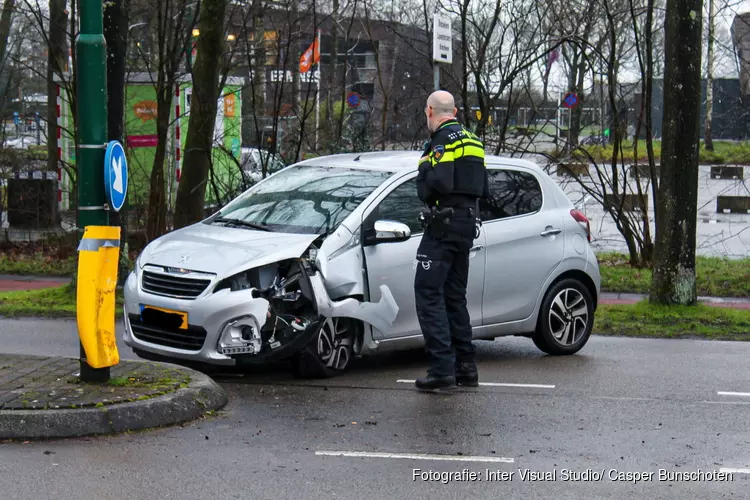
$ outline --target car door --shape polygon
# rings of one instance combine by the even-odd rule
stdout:
[[[490,199],[482,204],[480,211],[486,233],[485,238],[486,268],[483,299],[483,324],[488,325],[523,320],[532,313],[544,282],[560,263],[564,255],[563,220],[552,195],[545,198],[538,174],[528,170],[488,165],[490,182]]]
[[[410,240],[394,243],[380,243],[364,247],[364,251],[370,297],[370,301],[377,302],[381,295],[379,288],[382,284],[388,286],[399,308],[398,316],[390,332],[373,331],[373,335],[376,339],[393,338],[422,335],[416,314],[414,294],[414,279],[417,265],[416,256],[418,247],[422,238],[423,230],[418,220],[419,213],[424,207],[417,195],[416,177],[411,177],[394,188],[386,196],[379,199],[364,215],[363,231],[373,227],[376,220],[388,219],[404,223],[410,227],[412,234]],[[485,265],[483,247],[484,236],[483,232],[475,242],[470,257],[469,279],[467,285],[467,301],[472,326],[480,326],[482,319],[482,297]]]

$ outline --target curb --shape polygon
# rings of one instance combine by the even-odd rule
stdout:
[[[98,408],[37,410],[0,410],[0,439],[49,439],[103,435],[163,427],[194,420],[210,411],[222,408],[228,403],[227,392],[205,374],[191,369],[183,368],[190,373],[191,380],[187,387],[179,389],[164,395],[140,401],[113,404]]]

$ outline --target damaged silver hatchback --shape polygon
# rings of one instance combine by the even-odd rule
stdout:
[[[414,306],[415,257],[422,230],[418,218],[422,206],[416,194],[418,152],[381,152],[320,157],[294,164],[261,181],[206,220],[169,233],[151,242],[140,255],[124,289],[124,341],[141,358],[233,366],[289,359],[297,377],[331,376],[347,370],[356,356],[424,345]],[[489,339],[505,335],[528,336],[545,353],[570,355],[580,350],[589,339],[600,288],[599,266],[590,245],[589,221],[541,169],[528,161],[488,156],[492,196],[481,208],[482,230],[472,249],[467,298],[475,339]]]

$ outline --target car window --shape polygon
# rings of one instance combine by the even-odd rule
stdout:
[[[423,232],[423,229],[418,219],[420,212],[425,208],[418,196],[416,182],[416,178],[407,181],[397,187],[392,191],[381,201],[377,207],[368,217],[368,222],[370,226],[377,220],[385,219],[397,221],[405,224],[409,226],[413,234]]]
[[[537,179],[532,173],[499,169],[489,169],[489,187],[490,195],[489,200],[483,200],[480,204],[480,214],[483,221],[489,221],[533,213],[539,211],[542,205],[542,189]]]
[[[240,220],[247,223],[258,224],[272,231],[312,234],[329,234],[379,186],[393,173],[385,171],[376,171],[312,165],[295,165],[284,169],[254,186],[223,208],[216,216]],[[213,223],[211,218],[207,223]]]

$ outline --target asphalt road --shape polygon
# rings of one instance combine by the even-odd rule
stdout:
[[[0,488],[3,498],[110,499],[252,499],[533,498],[591,499],[626,498],[747,498],[750,487],[750,378],[748,374],[750,343],[628,339],[594,337],[578,356],[556,358],[542,355],[529,340],[512,338],[478,344],[481,381],[491,384],[445,396],[417,393],[407,381],[422,375],[426,361],[419,351],[362,360],[347,376],[312,383],[295,380],[279,366],[244,375],[219,375],[215,378],[229,390],[231,403],[219,414],[185,426],[112,437],[0,444]],[[74,321],[0,321],[0,351],[77,355]],[[727,480],[715,480],[723,469],[745,469]],[[121,347],[121,357],[130,357],[128,350]],[[537,481],[523,474],[531,471]]]

